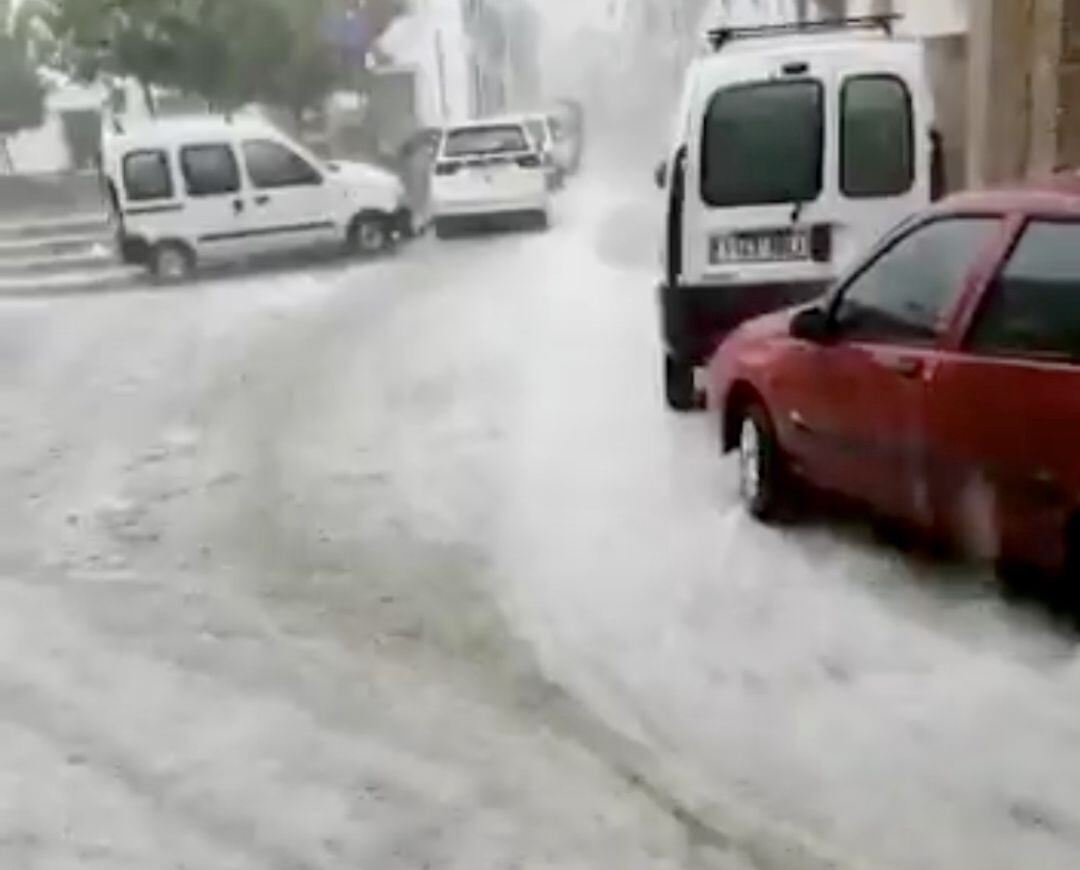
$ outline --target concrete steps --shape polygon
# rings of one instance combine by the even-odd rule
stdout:
[[[0,294],[28,294],[38,291],[50,293],[96,289],[130,284],[142,274],[142,270],[121,264],[116,255],[112,229],[104,215],[99,213],[88,213],[47,220],[36,219],[23,222],[0,223]]]

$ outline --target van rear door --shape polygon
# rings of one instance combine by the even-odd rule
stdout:
[[[839,49],[777,53],[764,57],[732,56],[730,71],[702,91],[690,120],[683,236],[683,279],[686,283],[714,285],[788,285],[828,283],[886,230],[930,202],[932,103],[917,45],[861,40]]]
[[[729,83],[713,87],[690,118],[686,167],[683,237],[683,280],[692,284],[779,284],[828,280],[832,272],[815,247],[814,226],[829,221],[833,212],[826,169],[831,151],[830,121],[835,110],[830,99],[830,72],[803,62],[789,67],[775,61],[740,56]]]
[[[908,54],[868,59],[837,57],[834,69],[834,88],[838,107],[837,130],[838,156],[828,172],[832,189],[836,191],[834,250],[840,268],[876,241],[886,231],[927,205],[931,198],[933,104],[916,50]]]

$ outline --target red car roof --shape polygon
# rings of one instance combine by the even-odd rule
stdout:
[[[1042,214],[1080,216],[1080,172],[1070,171],[1033,181],[1006,187],[962,192],[949,197],[936,206],[934,210],[945,213],[965,213],[978,212]]]

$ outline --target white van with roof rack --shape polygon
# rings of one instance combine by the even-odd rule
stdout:
[[[894,16],[872,17],[765,27],[716,30],[709,34],[711,51],[688,69],[669,156],[657,170],[657,181],[667,194],[663,247],[664,277],[660,288],[666,399],[674,410],[688,410],[699,404],[694,375],[724,336],[750,317],[815,298],[882,232],[922,208],[940,193],[940,140],[935,131],[935,110],[920,43],[893,35]]]
[[[412,220],[401,181],[393,174],[373,165],[348,162],[324,162],[270,124],[257,118],[198,116],[107,128],[103,135],[102,167],[115,218],[121,253],[125,261],[143,264],[162,280],[177,280],[189,276],[198,264],[322,246],[345,246],[360,253],[373,254],[391,248],[397,238],[411,234]]]

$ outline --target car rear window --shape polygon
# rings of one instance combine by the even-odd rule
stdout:
[[[721,90],[712,97],[705,113],[701,160],[701,196],[708,205],[721,207],[810,202],[816,200],[822,189],[822,161],[824,142],[823,87],[817,80],[801,79],[740,86]]]
[[[523,126],[510,124],[465,128],[448,131],[444,145],[444,157],[456,157],[520,152],[531,150]]]
[[[841,95],[841,189],[845,196],[856,198],[872,198],[896,196],[909,192],[914,182],[914,139],[911,96],[904,82],[892,75],[875,75],[851,78],[846,81]]]
[[[174,193],[168,156],[164,150],[141,150],[126,155],[123,162],[123,173],[124,187],[129,201],[140,202],[172,198]]]
[[[1035,221],[1028,226],[1004,268],[992,284],[968,342],[969,348],[977,352],[1049,358],[1080,363],[1080,222]]]

